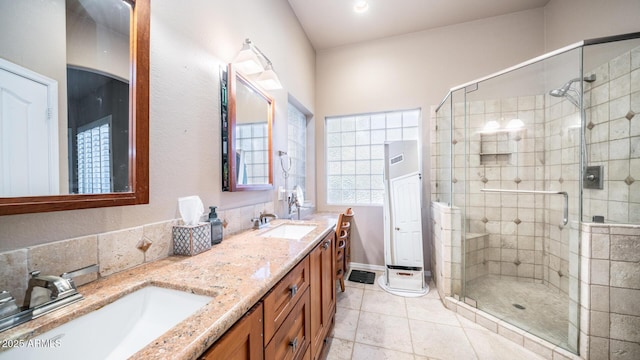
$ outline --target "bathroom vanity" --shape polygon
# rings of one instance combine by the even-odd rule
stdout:
[[[195,312],[130,356],[137,359],[156,359],[160,358],[185,359],[241,358],[254,359],[319,359],[324,349],[324,342],[334,322],[335,308],[335,215],[317,215],[307,221],[274,220],[268,228],[246,231],[228,238],[208,251],[192,257],[173,256],[115,274],[80,287],[79,291],[85,298],[59,310],[3,332],[2,337],[19,343],[51,331],[64,324],[100,309],[138,290],[151,286],[208,296],[212,299]],[[297,238],[261,236],[281,226],[316,226],[313,230]],[[65,342],[62,337],[60,347],[80,345]],[[149,300],[163,302],[162,296]]]
[[[280,280],[275,287],[200,358],[205,359],[319,359],[323,350],[324,342],[334,322],[336,300],[335,285],[335,233],[332,231],[323,237],[310,253]]]

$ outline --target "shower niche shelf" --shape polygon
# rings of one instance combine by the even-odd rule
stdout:
[[[480,153],[480,165],[493,165],[510,164],[512,152],[501,152],[499,153]]]

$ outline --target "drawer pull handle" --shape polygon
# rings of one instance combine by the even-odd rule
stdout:
[[[293,340],[289,342],[289,346],[293,347],[292,348],[292,351],[295,352],[298,346],[298,340],[299,339],[295,338]]]
[[[323,244],[323,248],[325,249],[329,249],[328,248],[331,242],[329,240],[327,241]]]
[[[291,298],[292,297],[293,297],[297,294],[298,290],[298,286],[295,284],[290,287]]]

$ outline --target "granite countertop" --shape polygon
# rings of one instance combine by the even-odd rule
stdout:
[[[195,359],[205,351],[254,305],[332,230],[338,217],[331,214],[315,214],[308,221],[274,220],[268,228],[247,231],[228,237],[210,250],[192,257],[173,256],[126,270],[79,287],[79,292],[84,296],[83,300],[1,333],[4,338],[26,340],[108,304],[127,294],[149,285],[181,290],[213,297],[208,304],[133,355],[137,359],[154,359],[170,357],[174,359]],[[264,238],[256,235],[266,232],[283,223],[317,224],[316,228],[300,240],[293,240],[277,238]]]

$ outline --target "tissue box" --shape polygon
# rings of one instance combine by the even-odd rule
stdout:
[[[192,256],[210,249],[211,247],[211,227],[209,223],[203,223],[195,225],[181,225],[173,226],[173,233],[174,255],[185,255]]]

